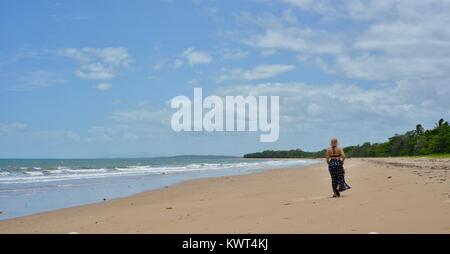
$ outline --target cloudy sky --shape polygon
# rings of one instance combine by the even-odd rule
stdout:
[[[187,154],[216,154],[235,155],[267,149],[292,149],[316,150],[326,147],[331,137],[337,136],[343,145],[384,141],[387,137],[413,128],[419,122],[429,129],[441,117],[450,119],[450,1],[392,0],[377,1],[287,0],[227,0],[83,1],[0,1],[0,158],[153,156]],[[259,143],[259,133],[174,133],[169,124],[173,112],[168,102],[177,95],[193,97],[193,87],[202,87],[204,95],[280,95],[280,139],[273,143]]]

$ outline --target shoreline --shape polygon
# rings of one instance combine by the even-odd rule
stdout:
[[[70,232],[89,233],[366,233],[370,232],[391,233],[450,233],[450,187],[443,183],[449,181],[450,160],[408,159],[377,158],[352,159],[346,160],[347,181],[353,188],[343,193],[343,198],[331,198],[330,178],[324,162],[299,168],[273,169],[262,172],[241,175],[206,178],[184,181],[165,188],[146,191],[127,197],[112,199],[104,202],[67,208],[15,218],[0,221],[0,233],[66,233]]]
[[[285,165],[281,166],[275,165],[270,168],[266,168],[262,166],[260,168],[246,169],[229,168],[225,170],[219,170],[188,172],[185,174],[170,174],[170,170],[159,174],[153,174],[138,176],[126,177],[119,180],[125,184],[118,185],[118,178],[110,177],[95,179],[88,179],[81,184],[79,179],[61,183],[55,182],[54,186],[67,185],[71,185],[80,186],[80,188],[64,189],[56,190],[64,194],[49,197],[44,195],[34,196],[23,202],[19,202],[22,206],[36,207],[36,200],[43,199],[50,200],[47,208],[43,209],[30,209],[26,212],[17,213],[6,206],[0,207],[0,221],[42,214],[63,209],[103,203],[107,201],[130,197],[141,193],[170,187],[175,185],[200,179],[207,179],[219,177],[245,175],[264,172],[267,171],[294,168],[298,167],[302,168],[311,164],[316,164],[321,162],[319,160],[309,159],[294,159],[290,161],[304,161],[305,165]],[[289,161],[291,159],[257,159],[256,161]],[[61,197],[65,195],[71,198],[70,202],[61,201]],[[87,199],[79,198],[74,200],[74,197],[81,197],[86,194]],[[99,180],[105,183],[95,185]],[[106,190],[114,188],[114,192]],[[0,198],[0,202],[4,201],[6,205],[8,203]],[[243,161],[247,161],[247,159],[239,158]],[[11,207],[17,206],[14,202]],[[117,191],[117,187],[123,191]],[[29,204],[30,200],[35,203]],[[48,189],[50,187],[46,186],[44,188]],[[41,192],[38,188],[36,192]],[[55,198],[52,203],[51,198]],[[86,189],[82,186],[88,186]],[[87,188],[91,190],[86,192]],[[248,163],[252,163],[251,159]]]
[[[185,180],[161,187],[145,190],[137,193],[122,197],[113,198],[102,201],[86,204],[56,209],[54,210],[39,212],[27,215],[0,220],[0,224],[7,221],[12,220],[16,220],[25,219],[29,217],[39,217],[47,214],[56,212],[60,212],[64,210],[78,208],[87,208],[91,206],[94,206],[111,202],[118,201],[131,198],[137,196],[154,192],[159,191],[170,188],[177,187],[180,185],[191,184],[196,184],[197,181],[204,181],[223,178],[237,177],[242,176],[254,175],[263,174],[267,172],[279,170],[284,170],[301,169],[312,166],[314,165],[307,165],[299,168],[298,167],[292,168],[275,168],[260,172],[247,173],[243,174],[226,176],[214,176]],[[2,233],[0,228],[0,234]]]

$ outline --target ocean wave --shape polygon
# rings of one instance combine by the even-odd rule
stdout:
[[[45,172],[49,174],[59,174],[64,173],[64,170],[60,169],[56,169],[52,170],[46,170]]]
[[[98,168],[100,169],[66,169],[62,171],[64,171],[72,173],[98,173],[107,172],[107,169],[103,168]]]
[[[23,176],[25,177],[18,176],[14,176],[0,177],[0,183],[7,184],[29,183],[44,182],[48,182],[68,180],[77,180],[84,179],[101,178],[108,177],[108,175],[104,174],[63,174],[59,175],[49,175],[27,176]]]
[[[228,170],[233,169],[247,171],[262,169],[289,167],[297,165],[302,165],[311,164],[315,162],[314,160],[277,160],[250,161],[229,162],[211,163],[193,163],[185,165],[169,166],[134,165],[122,167],[102,168],[73,168],[60,166],[55,169],[51,169],[22,171],[24,174],[11,174],[11,172],[0,172],[0,183],[10,184],[11,183],[25,183],[46,182],[70,180],[88,179],[123,176],[156,175],[162,174],[167,175],[193,172],[206,171]]]
[[[26,171],[23,173],[31,176],[39,176],[44,175],[44,173],[40,171]]]

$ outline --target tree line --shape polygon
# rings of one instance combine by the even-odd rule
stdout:
[[[402,134],[397,134],[389,138],[388,141],[381,143],[374,143],[366,142],[360,145],[344,147],[344,151],[348,157],[378,157],[401,156],[429,155],[438,154],[445,154],[450,153],[450,127],[448,122],[441,118],[435,125],[434,129],[425,130],[421,124],[417,124],[415,129]],[[309,152],[298,149],[290,150],[268,150],[261,152],[245,154],[243,158],[321,158],[325,157],[326,149],[314,152]]]

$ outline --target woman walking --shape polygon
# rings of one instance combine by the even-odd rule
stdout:
[[[340,192],[344,191],[351,188],[345,181],[344,177],[345,173],[343,166],[346,157],[344,152],[342,148],[338,146],[338,140],[334,137],[331,141],[331,146],[327,150],[326,157],[329,171],[331,176],[332,182],[332,189],[334,194],[333,197],[340,197]]]

